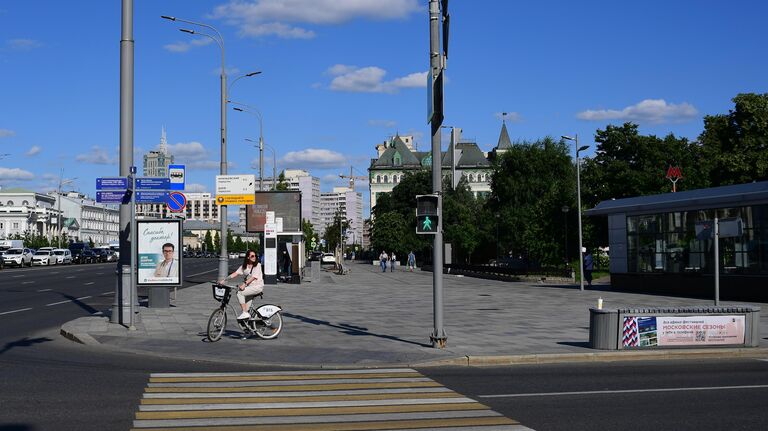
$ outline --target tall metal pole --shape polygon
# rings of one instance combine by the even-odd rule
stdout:
[[[122,0],[122,9],[120,51],[120,146],[119,175],[128,178],[133,162],[134,90],[134,51],[133,28],[133,0]],[[134,322],[134,316],[131,309],[134,296],[131,266],[133,258],[132,248],[135,244],[129,239],[132,233],[131,224],[132,217],[131,210],[132,205],[123,202],[120,206],[119,224],[120,232],[120,255],[114,301],[110,321],[132,327]]]
[[[432,93],[434,100],[434,111],[431,120],[432,179],[432,190],[438,197],[438,203],[441,199],[442,187],[441,126],[443,117],[442,110],[442,100],[436,100],[442,97],[442,88],[436,88],[442,85],[442,79],[438,77],[442,72],[442,56],[440,44],[440,33],[441,17],[438,0],[429,0],[430,35],[430,47],[429,51],[431,74],[434,80],[427,85],[434,85]],[[441,205],[438,204],[438,224],[433,240],[433,304],[434,330],[430,337],[433,347],[442,348],[446,346],[447,337],[443,325],[443,291],[442,287],[443,265],[443,245]]]
[[[719,274],[719,240],[720,236],[719,229],[719,221],[716,213],[714,219],[714,267],[715,289],[715,307],[720,305],[719,283],[720,285]]]
[[[221,165],[220,167],[221,175],[227,175],[227,149],[226,144],[227,128],[226,117],[227,95],[227,78],[225,66],[225,51],[224,42],[222,36],[217,32],[220,39],[221,57],[221,102],[220,106],[221,114],[220,122],[221,132]],[[227,205],[220,205],[219,214],[221,218],[220,239],[221,249],[219,258],[218,279],[223,280],[228,274],[227,235]]]
[[[580,273],[580,291],[584,291],[584,261],[583,248],[582,225],[582,212],[580,186],[580,164],[578,135],[575,135],[577,170],[577,199],[579,242],[579,251]]]

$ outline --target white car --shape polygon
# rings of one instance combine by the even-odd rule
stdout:
[[[57,263],[57,259],[52,250],[38,250],[32,257],[31,265],[35,265],[48,266],[53,265]]]
[[[72,258],[71,251],[67,249],[53,249],[53,253],[56,259],[56,264],[72,264]]]
[[[336,263],[336,261],[335,257],[333,253],[324,253],[321,259],[321,263]]]
[[[3,255],[3,260],[5,265],[12,265],[21,267],[26,265],[27,266],[32,266],[32,253],[30,249],[26,248],[11,248],[6,251]]]

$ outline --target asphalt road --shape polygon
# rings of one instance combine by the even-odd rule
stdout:
[[[632,362],[519,366],[498,368],[438,368],[419,370],[426,375],[454,390],[480,402],[528,427],[538,430],[751,430],[768,429],[768,361],[753,359]]]

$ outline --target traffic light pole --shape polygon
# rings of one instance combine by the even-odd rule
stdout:
[[[434,330],[430,337],[432,347],[445,348],[447,339],[443,324],[443,243],[441,205],[438,205],[438,220],[436,232],[433,239],[433,298]],[[434,87],[432,92],[434,107],[431,124],[432,174],[432,190],[441,200],[442,188],[441,125],[443,120],[442,105],[442,88]],[[440,45],[440,34],[441,16],[438,0],[430,0],[429,5],[430,31],[430,65],[433,81],[427,84],[441,86],[443,82],[441,75],[443,55]]]

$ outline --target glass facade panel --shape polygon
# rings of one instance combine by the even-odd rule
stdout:
[[[745,274],[768,274],[768,204],[750,207],[741,207],[633,216],[627,216],[627,252],[629,272],[704,273],[713,273],[714,251],[714,241],[705,229],[707,220],[711,223],[716,214],[719,219],[739,217],[742,221],[743,235],[735,237],[721,237],[719,244],[720,266],[724,273]]]

